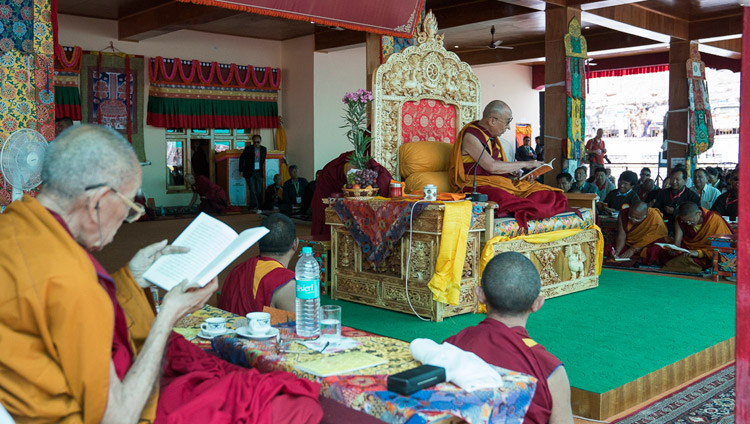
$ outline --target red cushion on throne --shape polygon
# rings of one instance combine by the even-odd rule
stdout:
[[[439,141],[454,144],[456,137],[456,110],[454,106],[446,104],[439,100],[423,99],[418,102],[405,102],[402,108],[401,120],[402,130],[402,142],[406,143],[414,141]]]

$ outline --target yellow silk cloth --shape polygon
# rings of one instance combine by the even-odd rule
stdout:
[[[692,250],[698,250],[702,252],[704,257],[711,258],[713,255],[713,249],[708,237],[713,235],[732,234],[731,230],[724,219],[717,213],[712,214],[706,218],[708,210],[701,208],[704,215],[704,221],[694,237],[690,238],[684,236],[682,241],[685,248]]]
[[[480,259],[480,277],[489,261],[495,256],[493,248],[493,244],[513,240],[523,240],[527,242],[537,244],[553,242],[574,235],[583,230],[581,229],[570,229],[568,230],[561,230],[538,234],[518,236],[513,238],[505,236],[495,236],[487,242],[482,252]],[[597,231],[596,260],[596,274],[600,276],[603,261],[604,241],[603,235],[599,227],[595,225],[592,225],[586,229],[594,229]],[[479,304],[479,313],[486,313],[486,306],[483,304]]]
[[[22,201],[12,203],[0,217],[0,243],[8,247],[0,259],[0,281],[4,282],[0,295],[0,345],[6,353],[0,356],[0,402],[19,422],[36,421],[71,423],[99,423],[107,404],[114,321],[114,313],[111,300],[99,283],[95,269],[87,254],[51,214],[34,198],[24,196]],[[153,313],[145,314],[138,309],[149,302],[127,271],[114,274],[118,286],[117,295],[124,308],[137,348],[153,318]],[[143,415],[143,419],[154,420],[156,393]]]
[[[444,211],[441,238],[438,256],[436,261],[435,270],[428,285],[433,294],[433,299],[440,302],[458,306],[460,294],[460,286],[466,254],[467,241],[471,223],[472,209],[472,202],[468,201],[460,202],[446,202]]]
[[[643,248],[660,239],[664,238],[668,238],[668,230],[664,222],[663,215],[661,211],[655,208],[648,208],[647,214],[643,221],[636,226],[631,226],[629,222],[624,223],[631,229],[626,228],[626,247]]]
[[[536,182],[520,181],[515,181],[509,178],[498,175],[478,175],[476,178],[477,186],[489,186],[499,188],[507,192],[520,197],[526,197],[531,194],[538,191],[562,191],[562,190]],[[473,163],[474,159],[469,156],[465,156],[462,152],[462,142],[465,131],[470,127],[480,128],[475,121],[467,125],[462,129],[452,150],[450,167],[448,171],[452,186],[455,191],[460,191],[465,187],[472,186],[474,181],[474,174],[465,175],[463,163]],[[499,138],[495,138],[494,143],[489,143],[489,137],[483,130],[482,132],[486,139],[479,141],[488,145],[488,152],[484,155],[491,154],[497,149],[500,153],[499,160],[512,161],[513,158],[508,159],[503,149]]]
[[[286,149],[286,136],[285,131],[280,121],[276,133],[276,139],[275,148],[276,150],[285,151]],[[286,180],[281,180],[284,181]]]

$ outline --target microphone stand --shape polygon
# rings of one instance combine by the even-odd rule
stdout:
[[[488,195],[481,193],[477,193],[477,171],[479,166],[479,162],[486,150],[486,144],[483,144],[483,148],[481,153],[475,164],[474,169],[474,174],[473,189],[472,193],[466,195],[466,199],[475,202],[488,202]],[[494,141],[494,138],[490,138],[487,143]]]

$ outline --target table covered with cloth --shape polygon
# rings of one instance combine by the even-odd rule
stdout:
[[[321,396],[335,401],[351,409],[362,412],[388,423],[424,423],[457,419],[472,423],[522,423],[535,389],[536,379],[520,373],[494,367],[503,377],[504,385],[500,388],[467,392],[451,383],[442,383],[406,397],[386,390],[387,376],[422,365],[413,359],[407,342],[381,336],[347,327],[342,327],[342,336],[353,339],[357,345],[345,351],[365,352],[388,360],[385,364],[340,375],[321,378],[297,369],[294,365],[319,359],[324,355],[333,356],[341,352],[319,353],[307,348],[295,340],[293,321],[274,324],[279,330],[286,349],[292,353],[280,352],[276,339],[263,341],[246,339],[233,334],[214,338],[210,343],[212,351],[220,357],[232,363],[246,367],[253,367],[262,372],[281,370],[292,372],[299,376],[320,382],[322,386]],[[228,325],[233,328],[244,325],[244,318],[210,306],[206,306],[178,322],[176,331],[189,338],[198,334],[201,322],[210,317],[220,316],[227,318]],[[194,341],[208,349],[208,343],[195,337]]]

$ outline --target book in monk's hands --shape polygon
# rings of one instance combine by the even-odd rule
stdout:
[[[202,287],[206,285],[217,275],[249,248],[270,231],[265,227],[258,227],[246,229],[239,234],[223,222],[204,213],[200,213],[174,241],[173,245],[177,246],[190,247],[190,252],[165,255],[156,260],[143,276],[146,280],[168,291],[185,280]]]
[[[549,163],[545,163],[534,169],[530,171],[518,178],[518,180],[532,181],[544,174],[548,172],[553,170],[552,164],[556,158],[553,158]]]
[[[685,249],[677,246],[673,244],[663,243],[656,243],[654,244],[660,247],[677,251],[685,253],[690,253],[690,250]]]

